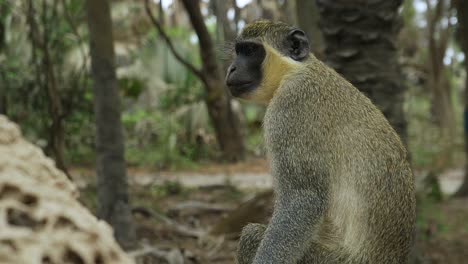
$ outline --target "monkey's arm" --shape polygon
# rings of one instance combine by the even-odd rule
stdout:
[[[253,262],[255,264],[296,264],[315,241],[326,209],[328,205],[330,177],[330,165],[327,146],[324,142],[324,135],[317,132],[317,128],[322,126],[321,112],[318,111],[321,102],[315,99],[305,100],[302,96],[307,95],[310,89],[298,90],[293,81],[280,88],[272,102],[268,106],[264,119],[265,144],[271,161],[271,172],[274,180],[276,199],[275,207],[272,218],[265,232],[264,238],[261,242]]]
[[[253,262],[254,264],[275,263],[297,263],[305,253],[313,242],[318,224],[319,224],[323,214],[325,206],[325,199],[316,191],[308,189],[295,189],[287,191],[289,193],[279,193],[279,198],[277,202],[273,216],[265,232],[264,238],[261,242]]]

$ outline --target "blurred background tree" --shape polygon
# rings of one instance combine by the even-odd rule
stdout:
[[[456,34],[459,44],[464,55],[465,61],[464,59],[465,74],[468,72],[468,60],[465,58],[468,58],[468,37],[466,34],[468,31],[468,2],[460,0],[454,0],[453,3],[455,7],[457,12],[457,16],[458,20]],[[464,113],[463,115],[464,129],[465,151],[466,155],[465,159],[468,160],[468,78],[465,75],[464,96]],[[464,197],[468,196],[468,161],[467,161],[465,165],[465,174],[464,178],[463,183],[455,195]]]
[[[152,15],[149,5],[149,1],[145,2],[147,12],[159,33],[163,35],[172,52],[176,57],[180,61],[197,76],[204,85],[207,92],[205,100],[210,118],[214,127],[217,140],[224,158],[228,161],[237,161],[242,159],[244,154],[244,144],[231,105],[231,100],[225,89],[219,89],[224,86],[224,80],[221,74],[221,70],[216,59],[216,55],[214,47],[214,43],[206,26],[202,15],[200,9],[198,1],[182,1],[198,38],[203,69],[199,70],[189,62],[188,62],[179,55],[171,41],[162,28],[161,24]],[[226,25],[222,32],[223,35],[227,29],[230,25]]]
[[[89,33],[90,50],[93,84],[94,105],[96,129],[97,182],[98,216],[110,223],[114,230],[117,241],[124,247],[131,248],[135,241],[135,233],[131,219],[131,210],[129,202],[125,159],[124,158],[124,142],[122,131],[121,113],[115,68],[114,42],[112,30],[113,29],[110,10],[110,3],[106,0],[100,1],[88,0],[86,4]]]

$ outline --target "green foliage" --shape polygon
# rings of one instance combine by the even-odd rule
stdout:
[[[415,168],[431,168],[438,170],[451,166],[456,166],[463,163],[463,157],[464,153],[463,144],[463,137],[461,113],[462,109],[460,104],[455,104],[455,113],[457,114],[455,131],[450,131],[452,136],[448,136],[432,122],[430,114],[430,101],[428,97],[424,95],[411,96],[408,102],[407,111],[409,143],[409,150],[411,154],[411,159]]]
[[[126,154],[130,164],[155,166],[166,168],[172,168],[176,166],[193,167],[196,161],[207,156],[206,146],[198,144],[190,133],[191,125],[185,118],[172,116],[182,107],[202,101],[204,96],[204,89],[196,76],[177,61],[155,32],[151,31],[144,43],[143,48],[135,52],[131,58],[133,62],[140,61],[143,65],[139,76],[126,76],[119,79],[119,87],[123,101],[123,121],[125,128],[127,149]],[[84,16],[84,2],[76,0],[63,1],[66,6],[64,9],[49,8],[42,13],[43,9],[38,6],[35,18],[41,32],[46,32],[49,41],[50,55],[53,62],[65,115],[63,119],[66,137],[65,157],[68,164],[94,164],[94,136],[93,95],[90,81],[87,77],[89,69],[76,64],[76,57],[67,62],[67,55],[79,49],[80,45],[86,45],[87,35],[80,32]],[[9,104],[7,114],[22,126],[23,131],[29,139],[45,147],[49,138],[51,120],[49,110],[49,99],[44,84],[44,79],[40,57],[44,55],[42,48],[32,46],[28,34],[28,24],[8,25],[10,39],[6,48],[2,53],[7,58],[0,63],[0,84]],[[167,28],[168,34],[173,40],[179,52],[187,59],[195,64],[199,64],[198,52],[194,52],[197,48],[189,43],[191,31],[181,27]],[[156,89],[152,85],[159,79],[167,86],[156,93],[155,107],[149,108],[138,103],[147,89]],[[82,36],[76,37],[76,31]]]
[[[454,232],[460,232],[456,230],[458,223],[449,218],[458,218],[458,215],[450,215],[445,212],[442,212],[441,209],[445,204],[438,202],[426,197],[418,199],[418,204],[417,202],[418,210],[416,223],[416,227],[419,235],[418,239],[422,240],[426,240],[434,237],[435,236],[444,236]]]
[[[427,230],[431,229],[431,226],[432,222],[431,218],[435,218],[439,219],[443,216],[442,215],[437,213],[436,207],[434,202],[427,200],[418,200],[418,212],[416,220],[416,226],[418,230]],[[427,232],[418,232],[418,234],[421,234],[419,239],[425,240],[428,239],[427,234]]]
[[[123,92],[123,96],[128,97],[133,99],[137,99],[141,94],[145,88],[146,88],[144,83],[140,80],[133,78],[127,78],[123,77],[125,78],[120,78],[118,81],[120,90]]]
[[[249,152],[257,155],[261,155],[262,154],[263,144],[263,134],[262,130],[259,126],[258,128],[249,128],[248,131],[246,139],[246,147]]]
[[[66,119],[65,125],[67,138],[66,139],[66,147],[65,157],[68,163],[73,164],[85,164],[94,166],[96,156],[95,155],[94,146],[95,146],[94,142],[95,128],[92,111],[86,111],[83,109],[79,109],[71,113],[69,118]],[[92,107],[92,103],[89,101],[89,107]]]
[[[160,103],[161,110],[169,111],[174,110],[180,107],[194,102],[201,101],[203,98],[204,91],[198,81],[194,74],[190,72],[186,72],[185,76],[181,76],[183,83],[168,83],[176,85],[175,89],[171,89],[166,92],[161,94]]]
[[[152,75],[159,77],[173,89],[169,89],[161,95],[160,101],[162,110],[170,111],[176,109],[181,106],[194,102],[203,100],[204,90],[198,78],[175,58],[170,50],[161,38],[153,31],[148,36],[145,42],[145,47],[142,52],[140,58],[146,67],[152,69]],[[187,42],[191,33],[185,29],[175,27],[170,29],[166,29],[167,34],[170,36],[178,52],[187,60],[196,65],[199,65],[199,56],[194,56],[196,48]]]
[[[93,101],[92,84],[91,79],[88,78],[87,73],[80,70],[73,70],[61,81],[64,85],[61,96],[64,102],[64,105],[68,107],[68,114],[64,122],[66,140],[65,142],[66,146],[65,157],[68,163],[75,164],[88,164],[94,166],[95,162],[95,129],[93,105]]]
[[[132,101],[127,102],[132,106],[123,113],[122,119],[125,129],[127,142],[126,157],[130,164],[155,166],[163,168],[188,167],[194,167],[196,162],[208,155],[206,146],[196,140],[191,111],[191,105],[196,105],[203,100],[205,92],[197,77],[178,61],[174,57],[169,49],[154,31],[150,31],[143,47],[136,56],[137,60],[141,62],[142,68],[139,78],[145,80],[144,84],[139,81],[134,82],[132,78],[120,79],[120,84],[126,86],[124,94],[127,99],[132,99],[129,93],[134,95]],[[176,46],[177,50],[188,60],[195,64],[198,64],[197,52],[193,52],[196,47],[187,42],[191,33],[184,28],[172,28],[166,30]],[[150,107],[139,104],[137,99],[146,89],[152,89],[154,104]],[[206,111],[200,113],[206,116]]]
[[[5,48],[1,51],[6,59],[0,63],[0,84],[7,101],[6,113],[10,118],[19,123],[25,136],[42,147],[45,147],[50,139],[51,130],[50,98],[48,92],[48,74],[45,74],[45,47],[47,47],[49,57],[63,108],[63,120],[66,136],[66,149],[71,150],[65,154],[69,162],[81,161],[84,156],[90,163],[94,158],[92,148],[94,144],[94,131],[92,109],[92,98],[86,68],[76,69],[65,62],[66,56],[72,49],[82,44],[81,40],[75,33],[74,23],[83,16],[84,1],[74,0],[68,0],[54,6],[49,2],[44,2],[47,6],[44,10],[39,2],[33,2],[36,12],[29,20],[34,20],[37,25],[36,32],[41,45],[33,45],[30,32],[31,28],[21,16],[25,16],[26,9],[16,10],[10,14],[6,27],[8,38]]]
[[[138,137],[131,137],[127,136],[127,142],[126,159],[130,164],[152,166],[157,166],[163,168],[186,167],[195,167],[194,161],[198,159],[198,153],[196,148],[187,142],[184,142],[183,135],[180,135],[181,123],[173,117],[164,114],[160,112],[149,112],[141,109],[134,112],[127,112],[123,114],[122,119],[127,134],[138,135]],[[135,131],[135,127],[146,126],[146,130]]]
[[[443,200],[443,195],[439,180],[437,177],[436,172],[432,171],[430,171],[426,173],[428,174],[422,175],[418,175],[418,180],[419,178],[423,179],[418,185],[417,183],[418,189],[417,193],[418,197],[418,201],[423,199],[426,201],[431,201],[435,203],[440,202]]]
[[[403,3],[403,5],[401,11],[401,15],[403,18],[405,25],[414,23],[414,19],[416,14],[416,11],[414,5],[414,1],[412,0],[405,0]]]

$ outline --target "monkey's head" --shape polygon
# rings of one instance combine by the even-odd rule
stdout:
[[[281,22],[274,22],[262,20],[250,24],[245,27],[235,41],[235,59],[229,67],[227,72],[226,83],[232,95],[238,97],[251,101],[262,103],[268,103],[271,99],[284,78],[294,69],[301,66],[305,60],[309,57],[309,43],[305,33],[301,30],[290,26]]]

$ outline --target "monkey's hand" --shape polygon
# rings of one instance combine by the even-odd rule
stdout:
[[[244,227],[239,241],[237,252],[237,264],[250,264],[252,263],[258,248],[260,244],[263,239],[266,228],[266,225],[260,224],[255,224],[251,223]]]
[[[290,193],[279,193],[278,200],[273,215],[272,219],[267,228],[254,259],[253,264],[297,263],[305,253],[312,243],[320,220],[323,214],[325,206],[325,198],[318,195],[318,193],[312,190],[294,190],[289,190]]]

